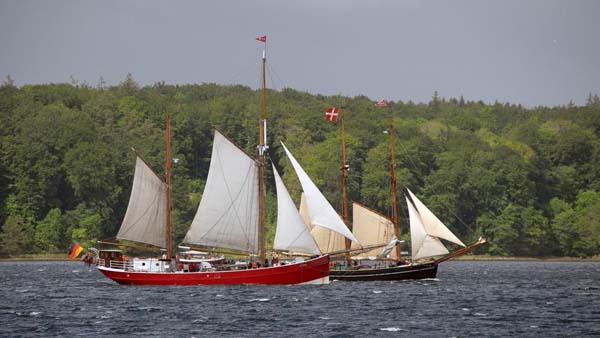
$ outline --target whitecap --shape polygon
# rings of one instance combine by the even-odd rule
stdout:
[[[487,316],[487,314],[483,313],[482,313],[477,312],[473,314],[476,316]]]
[[[333,318],[327,317],[319,317],[319,319],[324,320],[330,320]]]
[[[468,308],[462,308],[463,311],[470,311],[470,309]]]
[[[530,325],[530,328],[539,328],[539,326],[535,325]]]
[[[547,305],[552,305],[555,303],[553,302],[546,302]]]
[[[45,268],[41,268],[36,270],[39,272],[43,272],[47,270]]]
[[[41,314],[41,312],[37,312],[33,311],[35,312],[30,312],[29,316],[30,315],[32,316],[36,316],[40,314]]]
[[[375,294],[379,294],[383,292],[383,291],[378,290],[374,290],[373,293]]]
[[[25,293],[30,291],[27,289],[24,289],[20,290],[15,290],[20,293]]]
[[[72,273],[78,273],[81,271],[79,270],[72,270]]]
[[[395,332],[404,331],[403,329],[395,327],[390,327],[386,328],[381,328],[378,330],[382,331]]]
[[[265,302],[270,301],[270,298],[254,298],[256,299],[251,299],[248,301],[253,302]]]
[[[428,281],[440,281],[440,279],[438,278],[426,278],[421,280]]]
[[[220,298],[225,296],[220,294],[219,295],[218,293],[215,297]]]

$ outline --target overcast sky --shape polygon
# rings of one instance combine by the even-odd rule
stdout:
[[[256,88],[260,86],[260,57],[263,45],[254,38],[268,35],[267,56],[271,71],[267,86],[279,90],[285,87],[321,94],[366,95],[374,100],[381,99],[428,102],[436,89],[445,98],[463,96],[467,99],[519,103],[529,106],[566,104],[571,100],[577,104],[584,104],[589,92],[600,94],[600,1],[564,0],[415,1],[399,0],[310,0],[294,1],[276,0],[164,1],[142,0],[65,1],[0,0],[0,77],[10,75],[18,85],[57,82],[71,82],[71,78],[96,86],[101,76],[110,85],[117,85],[129,72],[142,86],[161,81],[172,84],[215,82],[221,84],[244,84]]]

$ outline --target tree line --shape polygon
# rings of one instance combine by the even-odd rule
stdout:
[[[600,252],[600,97],[590,94],[585,105],[527,108],[515,104],[466,101],[462,98],[444,98],[435,93],[429,103],[389,102],[387,108],[375,107],[375,102],[364,96],[349,97],[315,95],[287,88],[280,91],[268,90],[270,159],[278,168],[292,195],[299,200],[300,186],[278,141],[284,141],[314,181],[339,211],[342,205],[340,124],[324,120],[327,107],[342,107],[345,111],[349,198],[391,216],[389,136],[385,133],[391,120],[395,131],[395,152],[399,194],[408,186],[454,232],[467,243],[484,234],[490,241],[477,252],[495,255],[592,257]],[[0,88],[0,255],[6,256],[40,252],[63,253],[75,242],[90,246],[97,240],[114,238],[128,203],[135,158],[132,146],[160,173],[165,167],[165,116],[171,113],[172,157],[179,159],[173,167],[173,220],[176,243],[182,239],[192,220],[201,197],[209,165],[214,127],[218,129],[251,154],[256,153],[262,93],[241,85],[226,86],[211,84],[168,85],[163,82],[141,88],[129,74],[118,86],[66,84],[25,85],[17,88],[11,81],[4,81]],[[267,191],[267,229],[269,237],[273,237],[276,214],[273,184]],[[406,205],[399,199],[402,238],[409,239]]]

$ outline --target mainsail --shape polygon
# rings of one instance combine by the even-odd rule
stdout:
[[[355,242],[359,242],[358,241],[341,219],[330,204],[302,168],[294,157],[282,142],[283,147],[295,170],[306,196],[307,205],[310,217],[310,223],[314,226],[322,227],[334,231]]]
[[[409,213],[411,234],[412,260],[448,254],[449,252],[441,242],[439,238],[444,239],[464,247],[465,246],[434,214],[407,188],[409,196],[406,197]]]
[[[258,177],[256,161],[249,156],[219,132],[215,131],[209,172],[204,192],[198,210],[190,227],[184,239],[184,243],[231,249],[254,253],[258,253]]]
[[[166,185],[138,155],[136,160],[136,164],[132,189],[127,210],[121,226],[116,237],[120,240],[128,240],[152,245],[164,248],[167,246],[166,231],[167,216],[166,197]]]
[[[379,245],[390,242],[394,236],[394,227],[392,221],[380,214],[358,203],[354,202],[353,205],[353,233],[363,246],[374,245]],[[362,252],[356,256],[352,257],[355,259],[367,259],[370,257],[377,257],[382,251],[380,247],[366,252]],[[396,252],[394,251],[390,253],[390,258],[396,258]],[[353,244],[352,249],[359,248],[359,247]]]
[[[305,253],[313,255],[321,254],[319,248],[311,235],[308,227],[300,215],[281,178],[273,164],[273,171],[275,178],[277,197],[278,214],[277,215],[277,225],[273,248],[279,250],[283,250],[292,252]]]

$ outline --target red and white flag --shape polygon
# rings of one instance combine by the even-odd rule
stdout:
[[[267,38],[266,34],[265,36],[257,37],[256,40],[262,42],[266,43],[267,39]]]
[[[375,104],[375,106],[382,107],[387,107],[387,101],[384,99],[380,101]]]
[[[326,120],[332,121],[335,122],[337,121],[339,110],[339,108],[335,107],[331,108],[329,108],[327,109],[325,114]]]

